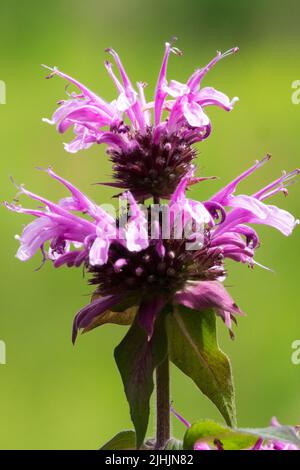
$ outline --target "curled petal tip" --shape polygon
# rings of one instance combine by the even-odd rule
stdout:
[[[235,106],[233,105],[239,101],[239,97],[236,97],[232,98],[232,99],[230,103],[231,106]]]
[[[118,55],[117,54],[115,50],[113,48],[109,47],[105,49],[105,52],[110,54],[114,56]]]
[[[51,125],[53,125],[56,123],[52,120],[47,118],[42,118],[42,122],[44,122]]]

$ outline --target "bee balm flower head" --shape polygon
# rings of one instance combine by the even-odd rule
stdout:
[[[206,74],[219,60],[239,50],[235,47],[223,54],[219,53],[203,68],[199,68],[188,78],[186,83],[181,83],[175,80],[167,81],[167,67],[170,53],[181,54],[181,52],[170,43],[166,43],[164,56],[153,101],[147,101],[144,93],[145,83],[139,82],[136,90],[129,78],[117,53],[112,49],[106,49],[115,61],[119,74],[119,79],[115,74],[112,64],[106,60],[105,66],[117,89],[117,98],[111,102],[107,102],[73,78],[53,68],[48,78],[58,75],[77,87],[79,93],[72,93],[68,99],[59,102],[59,107],[48,122],[55,125],[61,134],[72,128],[76,136],[71,143],[65,144],[65,149],[72,153],[88,148],[94,144],[104,143],[107,147],[107,152],[113,164],[114,180],[113,186],[128,190],[140,201],[152,196],[169,198],[181,180],[193,167],[193,161],[196,155],[193,144],[207,138],[211,131],[211,124],[205,108],[212,105],[220,107],[227,111],[231,110],[236,99],[231,100],[224,94],[210,87],[202,87],[202,82]]]
[[[200,202],[186,198],[186,190],[193,175],[192,171],[183,178],[167,205],[160,208],[166,209],[164,222],[160,219],[148,222],[153,208],[140,206],[129,191],[123,194],[129,208],[129,220],[122,225],[122,214],[116,219],[94,203],[73,185],[49,169],[48,174],[63,184],[72,195],[56,204],[21,187],[22,193],[44,204],[45,209],[26,209],[14,204],[6,204],[9,210],[34,215],[37,219],[27,226],[19,238],[20,244],[17,257],[24,261],[30,258],[38,249],[42,250],[44,258],[51,258],[56,268],[62,265],[77,266],[84,264],[91,276],[91,283],[97,287],[92,302],[80,311],[74,320],[73,341],[79,330],[89,330],[101,324],[101,317],[112,308],[122,311],[121,305],[135,308],[141,324],[151,338],[156,318],[167,304],[178,304],[199,311],[212,308],[224,321],[231,333],[231,323],[235,316],[242,313],[223,285],[227,274],[225,263],[227,258],[253,266],[257,264],[254,258],[255,252],[259,245],[259,235],[249,224],[264,224],[274,227],[285,235],[290,235],[298,221],[288,212],[264,201],[279,192],[287,193],[287,186],[300,170],[285,174],[252,195],[235,195],[239,183],[269,160],[268,155],[223,188],[207,201]],[[49,249],[45,251],[46,242],[50,242]],[[78,217],[78,211],[88,217]],[[118,321],[123,322],[121,312]]]

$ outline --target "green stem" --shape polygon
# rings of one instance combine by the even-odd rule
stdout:
[[[156,401],[157,407],[156,412],[157,416],[156,435],[156,449],[163,449],[170,438],[170,417],[169,374],[169,359],[167,355],[162,363],[157,367],[156,372]]]
[[[157,365],[156,372],[156,442],[155,449],[164,449],[166,444],[170,438],[170,390],[169,363],[169,359],[167,354],[165,358],[158,367]],[[153,200],[154,204],[160,204],[160,198],[154,195]]]

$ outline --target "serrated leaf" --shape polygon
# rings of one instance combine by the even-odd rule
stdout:
[[[134,431],[132,430],[124,430],[115,435],[115,436],[100,448],[99,450],[131,450],[135,449],[136,445],[136,435]]]
[[[249,428],[245,429],[231,428],[214,422],[209,420],[203,420],[192,425],[186,432],[184,437],[183,446],[184,450],[192,450],[197,442],[205,442],[211,445],[213,445],[215,439],[221,442],[224,450],[235,450],[248,449],[254,446],[254,445],[260,437],[265,440],[276,440],[294,444],[300,448],[300,440],[293,428],[289,426],[281,426],[262,428]]]
[[[167,353],[167,338],[165,328],[165,317],[162,312],[158,317],[155,323],[153,335],[149,342],[145,330],[140,326],[137,317],[120,344],[115,350],[115,359],[123,381],[126,396],[129,403],[131,416],[136,432],[136,441],[137,449],[141,447],[147,430],[149,418],[150,406],[150,400],[154,387],[153,374],[156,367],[165,357]]]
[[[179,305],[167,318],[167,329],[170,359],[179,369],[192,379],[198,387],[217,407],[228,425],[235,426],[236,422],[235,407],[235,401],[233,380],[230,363],[228,357],[220,350],[217,339],[216,328],[216,315],[212,310],[202,311],[195,311]]]

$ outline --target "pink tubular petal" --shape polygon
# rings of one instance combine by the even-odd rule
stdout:
[[[192,101],[190,102],[186,100],[183,104],[183,114],[190,126],[200,128],[209,125],[210,121],[208,117],[204,112],[201,107],[198,103]]]
[[[89,222],[89,221],[78,217],[72,214],[58,205],[48,200],[29,191],[22,187],[20,191],[29,197],[38,201],[42,202],[50,211],[63,217],[67,220],[74,222],[76,224],[81,226],[86,229],[87,233],[95,232],[95,227],[93,223]]]
[[[185,194],[186,189],[192,177],[193,177],[194,171],[190,170],[178,185],[176,190],[172,196],[169,204],[170,216],[170,223],[172,227],[176,227],[176,223],[178,222],[178,229],[183,228],[192,220],[198,224],[199,228],[203,227],[206,223],[212,222],[212,218],[209,212],[206,208],[205,205],[198,201],[195,201],[187,198]]]
[[[223,223],[226,218],[226,212],[224,207],[220,204],[216,202],[208,201],[204,201],[203,204],[204,206],[211,215],[217,225]]]
[[[242,313],[222,284],[217,281],[200,281],[193,283],[188,283],[184,289],[185,290],[180,291],[175,294],[175,302],[183,305],[188,308],[201,311],[210,308],[214,308],[237,314],[242,314]]]
[[[74,127],[73,129],[76,136],[70,143],[64,143],[64,148],[67,152],[72,153],[76,153],[81,150],[87,149],[97,142],[97,137],[99,133],[97,129],[90,129],[88,123],[86,123],[79,125],[74,121]]]
[[[292,231],[299,222],[288,211],[281,209],[276,206],[266,204],[251,196],[242,195],[238,196],[232,196],[229,200],[229,206],[244,210],[249,213],[248,220],[249,223],[258,224],[263,224],[271,226],[275,228],[285,235],[287,236],[291,235]]]
[[[91,147],[96,141],[96,138],[89,141],[90,142],[85,141],[80,137],[78,137],[74,139],[69,143],[64,143],[64,150],[69,153],[74,154],[81,150],[87,149]]]
[[[50,168],[48,168],[47,172],[50,176],[63,184],[71,193],[73,197],[72,199],[73,205],[73,210],[81,211],[82,212],[86,212],[97,220],[101,220],[107,222],[114,222],[114,218],[94,203],[77,188],[71,183],[58,175]]]
[[[118,110],[118,111],[123,112],[130,110],[132,108],[136,101],[136,93],[134,92],[129,93],[121,92],[116,101],[116,106]]]
[[[165,52],[161,68],[159,75],[155,93],[154,114],[154,120],[155,126],[158,126],[160,122],[164,101],[167,95],[167,93],[163,91],[163,88],[166,84],[166,78],[168,62],[169,57],[171,49],[171,44],[167,42],[165,45]]]
[[[128,143],[119,135],[115,134],[112,132],[102,132],[98,138],[97,137],[97,142],[98,144],[102,143],[106,143],[107,144],[111,147],[118,148],[116,149],[128,150]]]
[[[218,91],[211,87],[207,87],[202,89],[201,89],[199,93],[195,96],[195,100],[199,105],[204,106],[215,105],[220,107],[227,111],[233,110],[233,101],[228,98],[224,93]]]
[[[38,195],[26,190],[23,186],[21,192],[32,198],[43,203],[49,210],[55,214],[59,215],[68,220],[75,223],[75,224],[80,226],[84,229],[89,233],[95,231],[95,226],[89,221],[76,216],[67,211],[58,205]]]
[[[6,208],[12,212],[21,213],[32,215],[35,217],[44,217],[45,215],[45,211],[41,210],[37,210],[24,208],[22,206],[14,204],[15,203],[9,203],[5,201],[4,203],[3,203]]]
[[[120,96],[124,94],[125,94],[124,88],[114,73],[112,68],[112,64],[110,62],[106,61],[105,62],[105,66],[118,91],[119,93],[119,99],[118,97],[119,103],[119,105],[121,100]],[[127,107],[126,112],[133,126],[135,125],[135,116],[131,109]]]
[[[235,191],[239,183],[250,175],[254,172],[259,168],[270,160],[270,155],[266,155],[262,160],[258,161],[251,167],[240,175],[213,196],[210,200],[211,201],[217,202],[223,205],[227,205],[228,196],[232,195]]]
[[[170,206],[175,203],[181,202],[185,202],[186,201],[186,197],[185,193],[190,181],[194,176],[194,170],[190,170],[181,180],[172,196],[170,200]]]
[[[145,96],[144,87],[145,89],[146,84],[142,82],[138,82],[137,85],[139,91],[139,95],[141,104],[143,111],[144,116],[146,125],[149,126],[151,125],[151,118],[149,110],[147,108],[147,104]]]
[[[251,227],[244,225],[240,224],[242,225],[238,225],[232,229],[232,232],[237,233],[243,235],[246,239],[247,246],[250,246],[255,249],[259,244],[259,239],[258,235],[255,230]]]
[[[246,245],[244,240],[237,234],[232,232],[229,232],[222,235],[218,236],[212,238],[210,245],[210,247],[217,247],[229,245],[233,245],[238,247],[241,248],[245,248]]]
[[[44,216],[37,219],[32,222],[25,227],[22,234],[19,238],[20,243],[20,247],[17,252],[16,257],[22,261],[26,261],[30,259],[40,248],[48,240],[56,236],[58,233],[57,227],[53,223],[48,217]]]
[[[202,79],[215,64],[222,59],[228,56],[237,52],[239,48],[235,47],[223,53],[219,52],[218,52],[216,56],[202,69],[197,69],[190,78],[187,83],[187,84],[190,88],[193,91],[197,91],[198,88]]]
[[[116,238],[115,229],[115,219],[88,199],[85,195],[69,182],[56,174],[49,167],[47,174],[58,181],[68,188],[72,196],[56,204],[21,187],[19,192],[44,204],[47,207],[36,210],[32,209],[27,209],[11,204],[5,204],[8,209],[17,212],[33,215],[38,218],[25,227],[22,234],[18,239],[21,243],[17,255],[18,259],[25,261],[32,257],[38,249],[44,249],[45,242],[50,241],[49,257],[57,267],[63,264],[79,266],[87,257],[89,249],[91,265],[104,264],[107,260],[110,241]],[[96,220],[92,222],[74,214],[69,210],[74,210],[87,213]],[[69,254],[71,243],[77,249]]]
[[[88,98],[98,106],[105,111],[110,115],[113,116],[113,112],[108,103],[107,103],[101,98],[82,84],[81,83],[70,76],[66,74],[61,72],[56,68],[52,68],[45,66],[45,68],[47,68],[51,70],[51,74],[46,78],[51,78],[55,75],[60,76],[74,85],[82,92],[84,96]]]
[[[126,96],[131,104],[132,109],[140,129],[144,131],[145,125],[145,121],[141,106],[137,98],[137,94],[134,89],[126,73],[118,54],[113,50],[113,49],[109,48],[105,51],[110,53],[113,57],[115,61],[121,76],[124,85],[124,89]]]
[[[169,84],[162,85],[162,90],[169,95],[175,98],[176,98],[189,94],[190,90],[188,86],[175,80],[171,80]]]
[[[130,216],[129,220],[121,234],[124,234],[125,242],[126,246],[129,251],[141,251],[149,246],[148,227],[147,211],[145,210],[144,206],[137,204],[134,198],[130,192],[123,193],[123,197],[127,199],[130,205]]]
[[[76,259],[82,252],[78,250],[73,250],[75,251],[70,251],[62,255],[57,257],[57,259],[55,259],[53,264],[55,268],[58,268],[65,264],[69,265],[71,264],[73,265]]]
[[[269,211],[267,205],[252,197],[247,195],[240,195],[236,196],[229,196],[227,203],[229,207],[238,208],[242,209],[247,210],[253,214],[260,219],[265,220],[268,216]]]
[[[93,243],[90,249],[89,254],[89,261],[91,266],[101,266],[107,263],[110,243],[109,239],[108,239],[97,237]]]
[[[63,133],[67,131],[75,122],[80,123],[90,123],[95,124],[98,126],[109,126],[112,118],[95,106],[85,104],[81,104],[75,109],[70,110],[70,112],[64,115],[63,119],[59,122],[57,128],[58,132]]]

